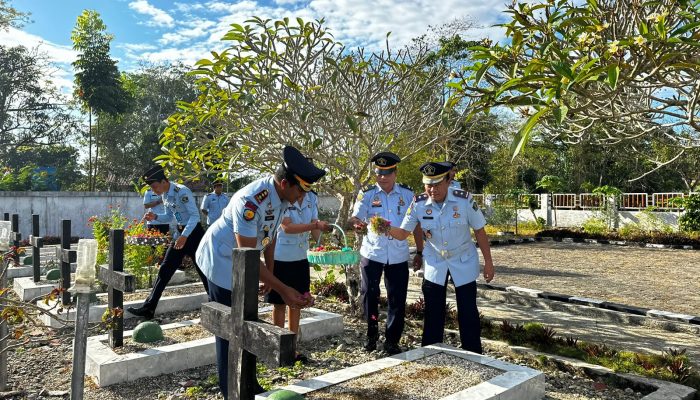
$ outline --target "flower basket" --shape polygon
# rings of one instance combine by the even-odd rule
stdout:
[[[339,250],[319,250],[313,249],[307,251],[307,260],[311,263],[326,265],[342,265],[359,263],[360,257],[359,253],[347,245],[347,238],[343,230],[338,225],[332,224],[331,225],[340,231],[343,237],[345,247]],[[320,237],[319,240],[319,248],[320,244]]]
[[[125,239],[125,243],[130,245],[153,246],[167,245],[169,242],[169,237],[165,236],[149,236],[145,237],[137,236],[126,236]]]

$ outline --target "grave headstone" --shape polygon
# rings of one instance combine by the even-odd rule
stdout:
[[[33,278],[34,282],[39,282],[41,278],[41,257],[40,253],[43,246],[43,237],[40,236],[39,219],[39,214],[32,214],[32,234],[31,238],[32,254]]]
[[[12,227],[11,238],[12,245],[17,249],[14,254],[13,257],[16,266],[19,262],[19,251],[18,251],[21,239],[21,234],[19,231],[19,223],[18,214],[12,214],[11,227]]]
[[[133,275],[123,272],[124,268],[124,230],[110,230],[109,241],[109,263],[108,267],[102,266],[99,271],[99,279],[108,285],[108,305],[113,314],[112,317],[112,326],[109,332],[109,343],[112,348],[123,346],[123,292],[135,292],[136,283]]]
[[[229,342],[228,365],[228,398],[232,400],[253,399],[257,385],[256,368],[256,358],[269,365],[279,366],[293,363],[296,348],[295,333],[273,325],[258,321],[258,291],[260,251],[252,249],[233,249],[233,267],[235,272],[232,281],[232,304],[230,308],[215,302],[204,303],[202,307],[201,322],[204,327],[215,335]]]

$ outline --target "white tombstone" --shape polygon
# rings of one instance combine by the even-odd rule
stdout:
[[[77,254],[77,265],[74,289],[79,293],[83,293],[90,292],[95,281],[96,272],[97,242],[95,239],[80,239],[78,243]]]
[[[5,250],[9,249],[10,239],[12,228],[10,221],[0,221],[0,249]]]

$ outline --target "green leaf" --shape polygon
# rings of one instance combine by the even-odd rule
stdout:
[[[348,115],[346,117],[346,122],[350,128],[354,133],[357,133],[359,129],[358,123],[357,122],[352,116]]]
[[[519,130],[511,145],[512,160],[524,149],[525,145],[529,140],[531,131],[537,123],[541,117],[551,110],[545,107],[538,111],[538,112],[531,116],[521,129]]]
[[[558,107],[554,109],[554,113],[557,123],[560,124],[564,121],[568,112],[568,108],[567,106],[563,104]]]
[[[700,21],[698,22],[694,22],[681,27],[672,32],[670,36],[674,37],[682,35],[691,30],[699,26],[700,26]]]
[[[323,142],[322,139],[318,138],[313,141],[312,146],[315,149],[317,149],[322,143]]]
[[[553,62],[551,65],[552,69],[560,75],[569,79],[573,81],[574,77],[569,65],[563,62],[559,61],[560,62]]]
[[[618,65],[612,65],[608,67],[608,85],[609,85],[611,89],[615,90],[617,85],[618,79],[619,77],[620,69]]]

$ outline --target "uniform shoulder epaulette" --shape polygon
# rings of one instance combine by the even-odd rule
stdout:
[[[364,190],[361,191],[366,192],[367,192],[375,188],[377,186],[372,184],[373,185],[369,185],[362,189]]]
[[[454,195],[461,198],[468,199],[471,197],[469,193],[469,192],[459,189],[454,189],[453,192]]]
[[[427,200],[429,196],[428,195],[427,193],[423,193],[418,195],[415,197],[415,202],[419,202]]]
[[[174,186],[174,190],[176,193],[180,191],[180,187],[176,184]]]
[[[269,195],[269,191],[267,189],[263,189],[263,190],[254,195],[255,200],[259,203],[258,204],[262,203]]]
[[[413,189],[407,185],[402,183],[398,183],[398,187],[399,186],[403,188],[408,190],[413,191]]]

